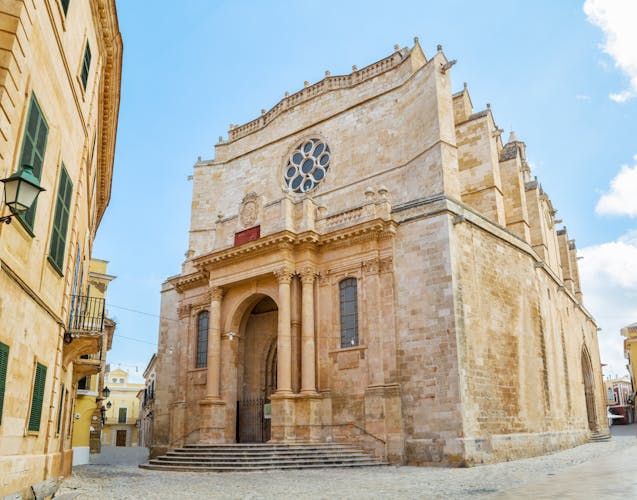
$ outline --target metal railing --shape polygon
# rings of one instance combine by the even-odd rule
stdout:
[[[71,295],[71,308],[68,329],[69,331],[95,333],[99,333],[103,332],[104,325],[105,303],[105,299],[101,298],[78,295]]]

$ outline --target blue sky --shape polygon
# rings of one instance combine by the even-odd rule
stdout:
[[[110,261],[109,272],[118,276],[108,289],[107,308],[118,324],[109,362],[141,373],[156,348],[161,281],[179,272],[188,243],[191,182],[187,179],[198,156],[211,159],[218,136],[226,138],[229,123],[243,124],[277,103],[285,94],[322,79],[326,69],[333,75],[350,73],[352,65],[363,67],[392,53],[394,44],[411,47],[415,35],[428,56],[441,44],[447,57],[458,61],[451,71],[455,91],[467,81],[476,112],[490,103],[505,142],[512,128],[527,145],[527,154],[533,169],[578,246],[585,304],[599,322],[602,357],[609,374],[624,374],[620,327],[637,321],[637,139],[637,59],[637,40],[626,22],[637,17],[634,1],[622,0],[610,11],[607,0],[589,0],[586,13],[580,1],[404,1],[399,3],[372,1],[273,2],[189,0],[176,4],[165,1],[118,1],[118,13],[124,48],[121,103],[111,202],[99,230],[92,255]]]

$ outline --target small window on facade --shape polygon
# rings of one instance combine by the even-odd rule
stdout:
[[[118,423],[126,423],[127,417],[127,408],[119,408],[118,421]]]
[[[28,430],[37,432],[40,428],[42,410],[44,399],[44,393],[47,369],[44,365],[37,363],[33,390],[33,394],[31,403],[31,407],[28,425]]]
[[[3,343],[0,343],[0,425],[2,422],[3,404],[5,391],[7,374],[9,353],[9,346]]]
[[[56,433],[59,434],[60,432],[61,426],[62,414],[64,401],[65,387],[62,383],[61,387],[58,410],[57,421]]]
[[[22,149],[17,170],[21,170],[24,164],[32,166],[34,176],[39,180],[41,179],[43,163],[46,148],[48,133],[48,127],[36,98],[32,93],[22,144]],[[34,225],[35,215],[37,204],[37,199],[29,209],[18,217],[28,231],[32,233]]]
[[[82,85],[84,90],[86,90],[88,79],[90,67],[91,59],[91,51],[87,40],[82,65],[81,75],[81,79]]]
[[[208,332],[208,323],[209,315],[208,311],[203,311],[198,314],[197,329],[197,349],[196,368],[203,368],[207,367]]]
[[[49,260],[61,275],[63,272],[63,267],[67,234],[73,187],[71,180],[63,164],[62,165],[55,208],[51,239],[49,253]]]
[[[65,16],[67,15],[69,7],[70,1],[71,0],[60,0],[61,5]]]
[[[339,282],[340,308],[341,338],[341,348],[356,346],[359,344],[358,331],[358,318],[357,295],[357,279],[349,278]]]
[[[87,390],[88,384],[87,377],[82,377],[78,382],[78,390]]]

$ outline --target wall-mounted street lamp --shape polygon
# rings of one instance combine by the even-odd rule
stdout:
[[[112,407],[112,404],[109,400],[106,405],[106,408],[109,409]]]
[[[33,170],[32,166],[24,164],[21,169],[5,179],[0,179],[0,182],[4,183],[4,196],[5,204],[9,207],[11,214],[0,218],[0,223],[10,223],[13,216],[23,213],[32,206],[40,192],[46,190],[40,186],[39,181],[33,174]]]
[[[106,385],[102,390],[102,394],[104,398],[108,398],[109,397],[111,392],[110,390]]]

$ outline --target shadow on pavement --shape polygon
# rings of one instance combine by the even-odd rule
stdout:
[[[90,455],[89,463],[93,465],[138,465],[147,461],[149,453],[148,449],[144,447],[128,447],[106,446],[101,446],[101,453]]]

